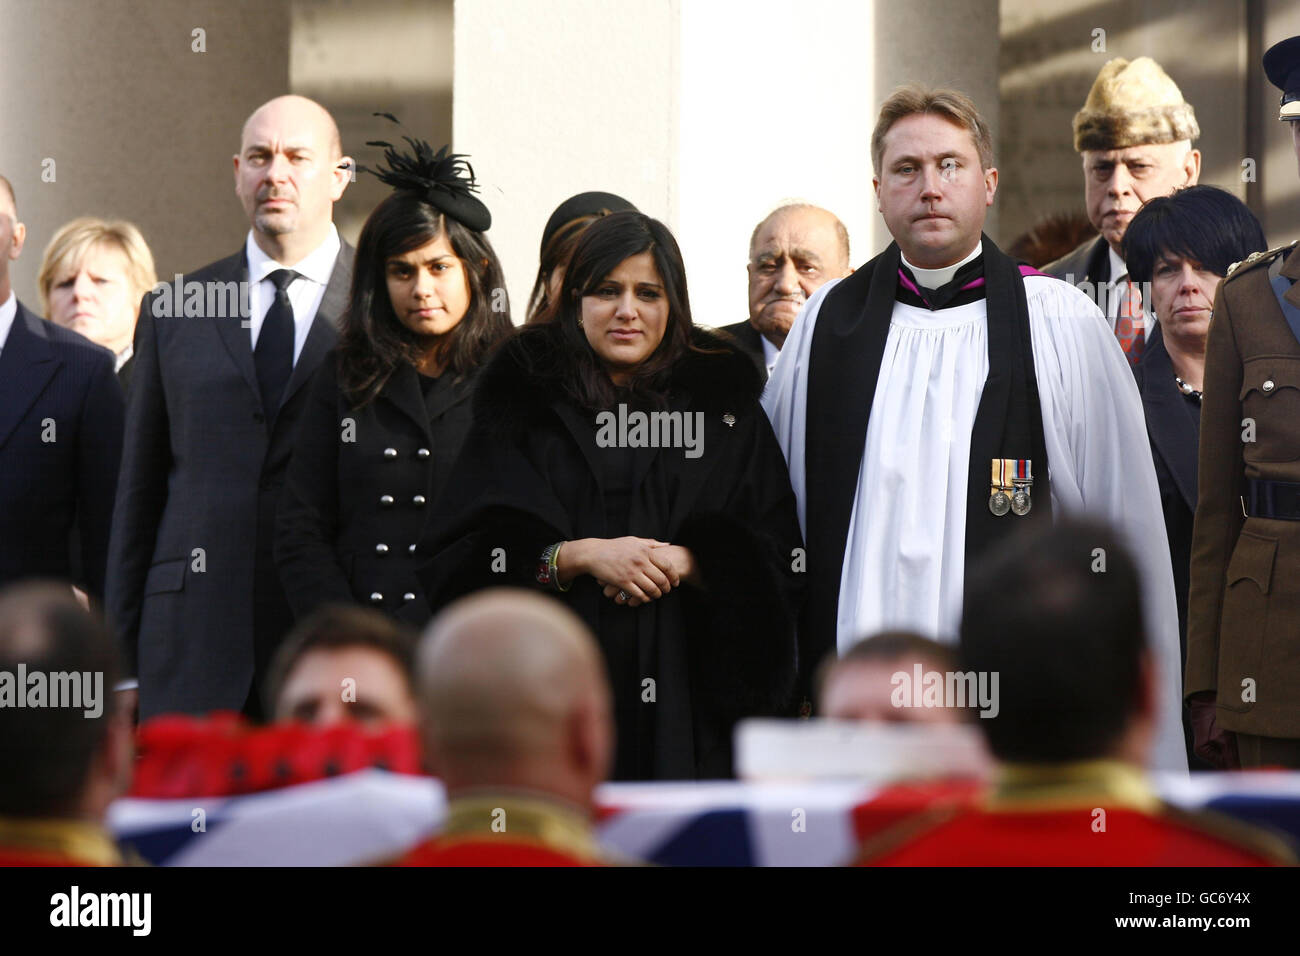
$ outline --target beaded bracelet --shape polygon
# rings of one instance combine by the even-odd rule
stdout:
[[[548,546],[541,554],[536,574],[536,579],[539,584],[545,586],[553,586],[558,592],[567,592],[572,587],[572,582],[568,585],[561,585],[558,578],[558,558],[564,542],[558,542]]]

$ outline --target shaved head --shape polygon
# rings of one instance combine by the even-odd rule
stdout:
[[[250,132],[268,120],[292,119],[299,126],[316,125],[320,136],[320,141],[326,145],[330,159],[338,159],[342,156],[341,138],[336,122],[328,110],[312,99],[294,94],[273,98],[256,109],[247,119],[241,131],[241,152],[249,143]]]
[[[320,247],[331,231],[333,207],[350,183],[353,166],[351,157],[342,156],[337,124],[321,105],[302,96],[290,95],[273,98],[253,112],[244,124],[239,153],[234,157],[235,189],[244,207],[260,249],[277,262],[290,267]]]
[[[452,604],[431,622],[418,651],[417,676],[425,736],[434,772],[443,778],[449,792],[465,787],[500,786],[524,787],[556,793],[584,806],[590,806],[590,790],[605,777],[612,751],[610,696],[601,653],[584,622],[555,599],[520,590],[491,589]]]
[[[15,218],[17,217],[16,204],[16,200],[12,185],[8,179],[0,174],[0,213],[7,213]]]

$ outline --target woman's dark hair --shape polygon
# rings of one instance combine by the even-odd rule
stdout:
[[[1259,221],[1245,204],[1228,192],[1213,186],[1196,185],[1148,201],[1130,221],[1123,241],[1125,262],[1132,280],[1145,283],[1152,280],[1156,263],[1162,258],[1172,256],[1189,260],[1222,277],[1232,264],[1245,259],[1250,253],[1268,249],[1267,241]]]
[[[566,395],[583,408],[596,409],[611,406],[620,395],[662,406],[666,398],[671,370],[676,361],[689,351],[706,352],[691,344],[692,323],[684,264],[678,244],[666,225],[639,212],[623,211],[599,219],[583,230],[568,264],[551,322],[522,328],[520,335],[550,333],[559,337],[562,345],[554,374],[561,380]],[[579,326],[583,297],[593,293],[617,266],[630,257],[649,251],[663,284],[669,311],[664,336],[657,349],[632,373],[622,390],[616,387]]]
[[[595,214],[580,216],[563,225],[543,245],[540,251],[539,269],[528,303],[526,322],[530,324],[551,321],[554,317],[554,303],[550,302],[548,295],[549,283],[556,269],[565,268],[579,238],[588,225],[600,218],[610,214],[607,209]]]
[[[490,243],[484,235],[443,214],[427,201],[412,193],[397,191],[381,202],[367,218],[358,242],[349,304],[343,319],[339,348],[339,377],[342,389],[355,408],[374,400],[401,362],[415,364],[428,347],[426,340],[403,325],[393,310],[387,287],[387,259],[404,254],[445,235],[466,273],[470,291],[469,309],[459,324],[443,338],[440,348],[447,372],[459,379],[478,367],[490,350],[513,330],[502,268]]]

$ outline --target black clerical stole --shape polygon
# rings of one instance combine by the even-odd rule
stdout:
[[[805,450],[808,596],[800,629],[801,672],[806,674],[836,646],[837,614],[842,563],[864,449],[869,418],[896,299],[900,297],[900,249],[894,242],[884,252],[842,281],[825,298],[818,313],[808,364]],[[1047,455],[1031,343],[1027,300],[1020,267],[983,236],[983,285],[975,276],[962,297],[969,298],[971,286],[983,289],[987,304],[987,340],[990,366],[973,427],[968,477],[965,560],[969,569],[990,546],[1030,523],[1050,519]],[[995,515],[990,509],[990,463],[1000,459],[1032,460],[1032,508],[1028,514]],[[934,508],[942,510],[946,502],[935,501]]]

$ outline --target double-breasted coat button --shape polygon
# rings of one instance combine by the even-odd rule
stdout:
[[[385,555],[389,552],[389,548],[387,544],[383,543],[378,543],[375,547],[375,552],[380,555]]]
[[[398,457],[398,453],[397,449],[390,447],[384,449],[383,455],[387,459],[394,459]]]
[[[379,504],[383,507],[390,507],[394,505],[395,501],[394,496],[385,494],[379,500]]]
[[[407,592],[403,594],[403,602],[409,602],[415,600],[415,594],[412,592]]]
[[[412,498],[413,504],[417,507],[423,507],[426,503],[426,499],[424,495],[417,494]]]
[[[1270,379],[1265,381],[1262,386],[1262,389],[1267,392],[1274,389],[1275,385],[1274,381]]]
[[[430,458],[431,452],[428,448],[419,448],[416,453],[418,458],[425,459]]]
[[[383,594],[379,592],[372,592],[369,597],[370,603],[375,604],[381,604],[383,600]]]
[[[412,542],[408,549],[408,553],[412,555],[416,553],[417,544]]]

